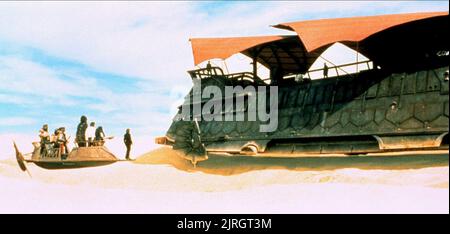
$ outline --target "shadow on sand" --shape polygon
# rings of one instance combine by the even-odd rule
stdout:
[[[449,165],[449,160],[448,153],[424,155],[399,155],[391,157],[385,156],[371,156],[327,157],[285,158],[263,158],[244,156],[210,156],[208,160],[201,162],[194,168],[192,164],[178,156],[176,152],[167,147],[162,147],[141,156],[134,163],[142,164],[171,165],[178,169],[190,172],[194,172],[198,171],[210,174],[223,175],[234,175],[257,170],[276,169],[281,169],[299,171],[309,171],[332,170],[350,168],[354,168],[368,170],[400,170],[417,169],[431,167],[440,167]]]

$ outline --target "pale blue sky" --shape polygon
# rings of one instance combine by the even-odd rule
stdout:
[[[152,136],[163,135],[169,126],[175,102],[190,88],[191,82],[185,71],[193,67],[191,51],[188,39],[194,37],[241,36],[288,33],[268,26],[279,23],[298,20],[427,11],[448,11],[448,1],[392,2],[298,2],[242,1],[236,2],[197,2],[96,2],[0,2],[0,135],[12,133],[35,134],[42,124],[48,123],[51,129],[65,125],[73,135],[79,118],[83,114],[103,126],[108,135],[122,135],[124,129],[130,127],[138,135]]]

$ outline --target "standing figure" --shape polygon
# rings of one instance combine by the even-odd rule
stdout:
[[[86,130],[88,126],[87,121],[87,117],[83,115],[84,116],[81,116],[80,122],[77,128],[76,137],[76,139],[75,140],[79,147],[86,147]]]
[[[88,146],[93,146],[93,144],[95,137],[95,122],[91,122],[89,127],[87,128],[86,133],[86,138],[88,142]]]
[[[105,134],[102,128],[102,126],[100,126],[96,129],[95,134],[95,145],[102,146],[104,143]]]
[[[58,129],[55,129],[53,134],[51,136],[50,141],[52,144],[54,148],[58,148],[59,146],[58,142],[57,141],[60,131],[60,128],[56,128]]]
[[[324,78],[328,78],[328,71],[329,69],[326,63],[324,63],[323,72],[323,74]]]
[[[66,155],[68,154],[67,139],[65,132],[65,127],[60,127],[58,132],[57,139],[56,141],[59,147],[60,153],[60,155],[66,154]]]
[[[48,125],[46,124],[44,124],[42,128],[41,128],[39,132],[40,142],[40,152],[41,156],[43,152],[46,147],[46,144],[49,144],[50,142],[50,136],[48,132]]]
[[[132,142],[130,131],[130,129],[126,129],[126,132],[124,136],[124,142],[125,144],[127,149],[126,154],[126,160],[130,160],[130,153]]]
[[[212,66],[210,62],[209,60],[206,66],[207,71],[208,75],[212,75]]]

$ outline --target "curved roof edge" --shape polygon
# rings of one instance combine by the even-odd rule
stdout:
[[[241,52],[252,47],[262,44],[279,40],[286,38],[288,36],[255,36],[253,37],[243,37],[221,38],[192,38],[190,39],[192,47],[194,60],[194,64],[197,65],[204,61],[216,58],[225,59],[233,55]]]
[[[448,12],[427,12],[425,13],[416,13],[400,14],[382,15],[361,17],[341,18],[328,19],[312,20],[292,22],[275,25],[272,27],[294,31],[295,31],[300,38],[308,52],[312,51],[328,44],[341,41],[351,41],[358,42],[376,33],[395,26],[414,21],[440,16],[448,15]]]

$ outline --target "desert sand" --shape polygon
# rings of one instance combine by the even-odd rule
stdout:
[[[12,157],[0,161],[0,213],[449,213],[449,176],[448,155],[432,155],[385,157],[370,158],[364,157],[305,159],[290,159],[239,157],[213,157],[201,163],[195,168],[188,162],[183,160],[167,147],[162,147],[140,156],[133,162],[121,162],[102,167],[65,170],[45,170],[28,163],[32,178],[20,171]]]

